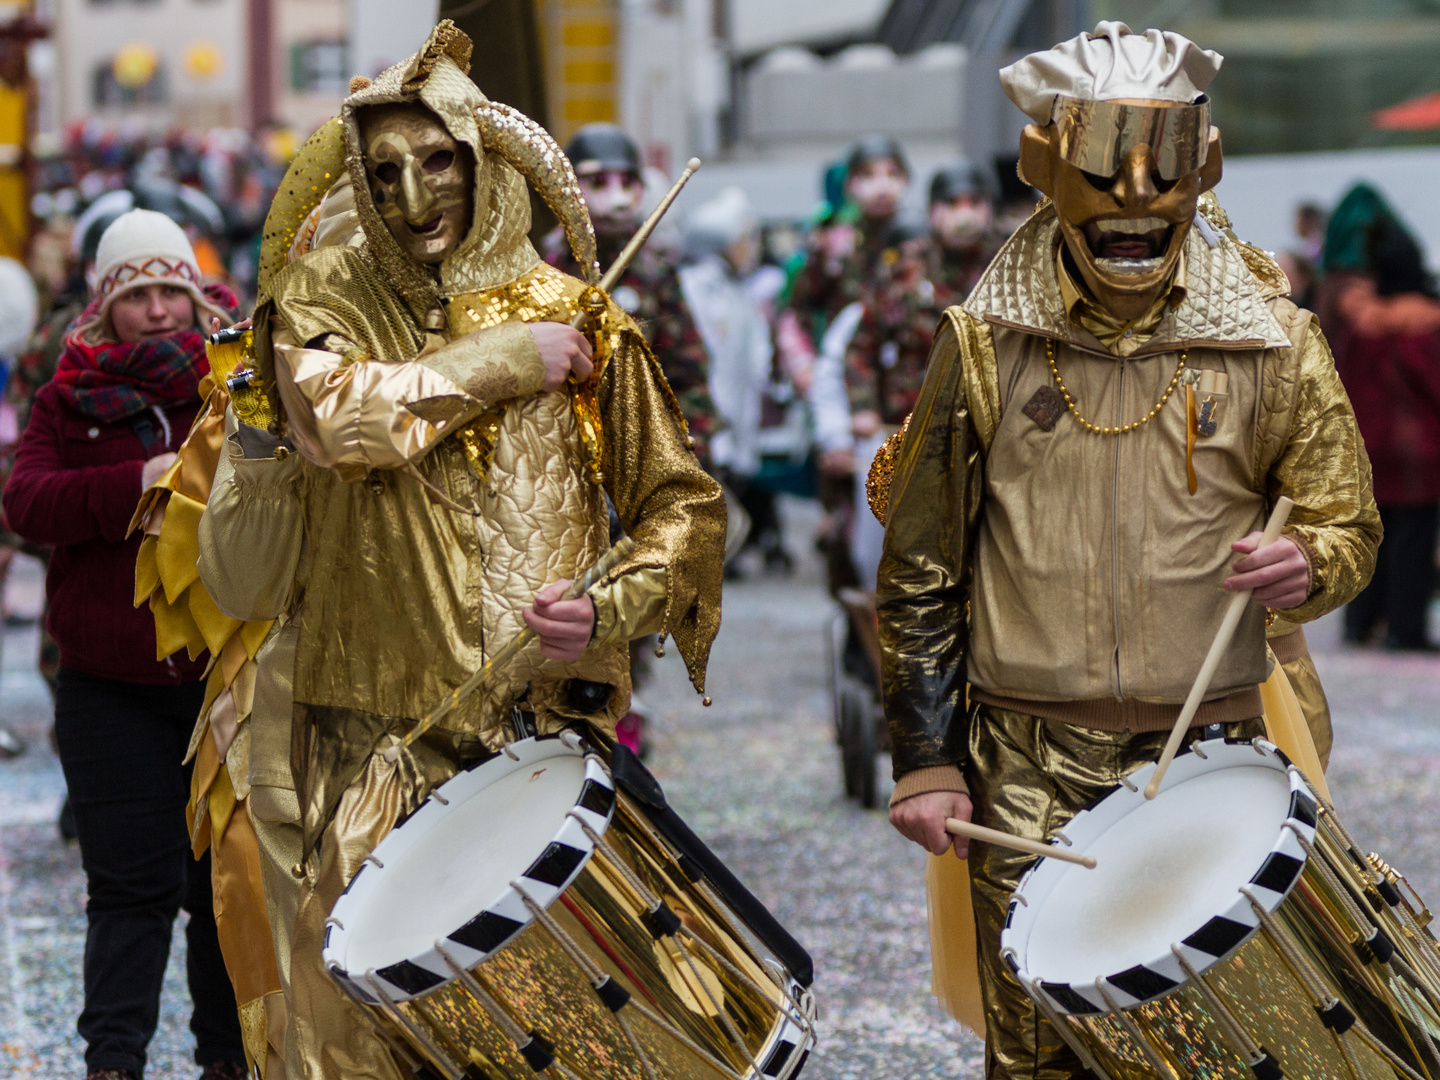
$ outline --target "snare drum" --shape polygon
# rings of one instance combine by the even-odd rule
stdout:
[[[1270,743],[1211,740],[1176,759],[1156,800],[1147,803],[1142,793],[1154,766],[1137,771],[1124,786],[1067,824],[1056,841],[1097,858],[1096,870],[1043,859],[1018,883],[1001,938],[1001,953],[1039,1009],[1099,1080],[1272,1080],[1439,1079],[1440,957],[1430,936],[1384,874],[1358,853],[1329,807],[1320,807],[1301,773]]]
[[[706,1080],[796,1076],[814,1040],[814,1009],[809,990],[742,925],[715,879],[731,879],[676,848],[635,800],[619,789],[605,763],[571,732],[558,737],[524,739],[446,783],[380,843],[333,907],[323,953],[326,968],[412,1066],[439,1076],[521,1080],[539,1074],[575,1080]]]

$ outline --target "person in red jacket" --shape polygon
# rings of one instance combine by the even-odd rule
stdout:
[[[192,862],[184,814],[189,788],[186,747],[203,699],[204,658],[158,661],[153,617],[133,604],[139,536],[125,537],[139,497],[170,465],[201,404],[198,385],[209,370],[200,326],[216,315],[233,322],[235,297],[221,286],[202,287],[192,250],[181,229],[162,214],[137,209],[122,216],[103,234],[97,256],[97,295],[67,335],[55,378],[38,392],[2,500],[11,529],[27,541],[53,548],[47,575],[48,626],[61,652],[55,706],[57,745],[72,801],[88,888],[83,1010],[78,1021],[89,1080],[140,1080],[156,1025],[173,921],[182,905],[189,914],[187,968],[194,1009],[191,1023],[205,1080],[237,1080],[246,1074],[236,1004],[216,937],[208,861]]]
[[[1383,623],[1385,649],[1432,652],[1438,648],[1427,633],[1427,615],[1434,590],[1437,530],[1440,526],[1440,297],[1417,242],[1399,223],[1384,217],[1370,227],[1366,245],[1369,274],[1338,275],[1329,285],[1339,323],[1332,336],[1336,367],[1350,397],[1373,471],[1374,492],[1385,534],[1371,584],[1344,609],[1345,638],[1353,644],[1366,644]]]

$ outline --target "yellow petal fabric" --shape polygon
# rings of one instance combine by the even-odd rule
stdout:
[[[232,814],[236,807],[236,798],[228,770],[218,767],[215,778],[209,789],[208,802],[211,827],[212,845],[222,839]]]
[[[247,658],[254,659],[272,627],[274,620],[245,622],[240,631],[240,635]]]
[[[138,607],[147,602],[152,594],[160,585],[160,575],[157,562],[156,551],[158,537],[147,535],[142,541],[137,561],[134,606]]]
[[[198,529],[205,505],[177,492],[171,494],[160,533],[156,553],[157,562],[167,601],[176,605],[182,593],[198,580]]]
[[[187,648],[192,659],[205,649],[205,643],[187,604],[171,605],[166,601],[162,590],[157,590],[150,595],[150,606],[156,625],[157,660],[162,660],[183,648]]]
[[[228,641],[242,626],[241,621],[226,615],[220,610],[201,583],[197,580],[187,592],[189,611],[197,627],[204,647],[209,648],[212,654],[218,654]]]

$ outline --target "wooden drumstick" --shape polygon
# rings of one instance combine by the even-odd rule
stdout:
[[[401,751],[411,745],[457,706],[477,688],[487,682],[538,635],[527,625],[486,661],[482,667],[453,691],[396,744],[391,745],[382,754],[385,761],[392,764],[398,760]],[[575,580],[559,599],[571,600],[580,598],[598,581],[633,552],[635,545],[634,539],[628,535],[622,537],[596,564]]]
[[[1221,658],[1230,641],[1251,598],[1251,590],[1233,594],[1219,629],[1174,726],[1153,775],[1144,792],[1147,800],[1154,800],[1167,771],[1170,766],[1212,680]],[[1263,549],[1277,540],[1295,503],[1289,497],[1281,496],[1276,502],[1256,550]]]
[[[1097,862],[1092,856],[1076,854],[1061,848],[953,818],[946,818],[946,831],[952,835],[984,841],[1025,853],[1059,860],[1093,869],[1097,866]]]

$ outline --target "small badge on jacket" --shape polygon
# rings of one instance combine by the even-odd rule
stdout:
[[[1067,408],[1064,398],[1054,387],[1047,384],[1038,388],[1022,410],[1025,415],[1034,421],[1041,430],[1048,432],[1052,430]]]

